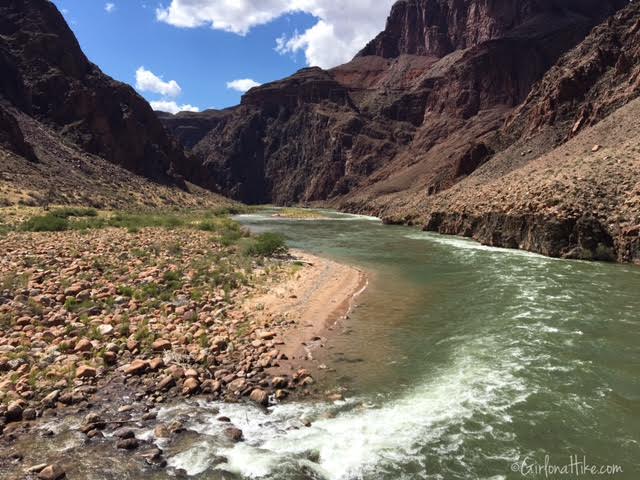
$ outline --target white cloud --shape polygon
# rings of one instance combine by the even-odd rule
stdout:
[[[228,89],[235,90],[242,93],[246,92],[252,88],[260,86],[261,84],[257,82],[252,79],[238,79],[226,83]]]
[[[329,68],[348,61],[378,33],[384,28],[385,21],[395,0],[351,0],[347,2],[340,2],[333,0],[171,0],[168,6],[157,8],[156,13],[158,20],[180,27],[191,28],[208,25],[215,29],[245,35],[255,26],[262,25],[289,13],[302,12],[315,16],[318,20],[314,26],[301,33],[296,32],[291,35],[284,35],[276,41],[276,50],[282,54],[303,51],[308,64],[325,68]]]
[[[152,72],[141,66],[136,72],[136,89],[142,92],[150,92],[159,94],[163,96],[175,98],[181,94],[182,90],[178,83],[174,80],[166,82]]]
[[[107,13],[112,13],[115,9],[116,7],[114,3],[108,2],[110,3],[106,3],[104,8]]]
[[[166,82],[160,77],[141,66],[136,70],[136,89],[142,92],[149,92],[158,94],[164,98],[149,102],[153,109],[174,114],[183,111],[199,112],[199,108],[190,104],[184,104],[180,105],[175,101],[170,99],[178,96],[183,92],[178,83],[174,80]]]
[[[150,104],[153,109],[157,111],[161,111],[166,112],[173,114],[183,111],[194,112],[198,112],[200,111],[198,107],[188,104],[178,105],[175,101],[162,100],[158,101],[151,101]]]

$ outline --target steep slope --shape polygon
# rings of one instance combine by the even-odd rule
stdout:
[[[130,87],[114,80],[104,74],[84,56],[77,41],[53,3],[46,0],[6,0],[0,3],[0,126],[0,146],[27,161],[36,162],[41,155],[50,155],[50,148],[36,144],[41,137],[32,135],[27,140],[21,126],[29,121],[20,118],[25,115],[42,125],[49,139],[68,143],[78,151],[98,156],[124,168],[160,183],[183,185],[182,175],[192,175],[198,168],[186,159],[181,148],[168,135],[147,102]]]
[[[475,172],[447,191],[433,197],[417,190],[408,195],[375,199],[369,207],[380,211],[389,221],[415,223],[440,232],[472,236],[487,244],[528,249],[554,256],[609,259],[640,264],[640,98],[640,26],[640,4],[632,3],[598,27],[577,47],[562,57],[534,87],[524,103],[512,114],[499,134],[492,139],[494,148],[501,151]]]
[[[598,0],[553,0],[531,1],[496,0],[492,1],[430,0],[399,0],[393,7],[385,29],[360,52],[359,56],[380,56],[386,58],[395,58],[403,54],[428,55],[442,57],[456,50],[468,48],[493,39],[514,36],[514,29],[519,28],[524,29],[541,28],[541,19],[552,22],[558,21],[562,13],[596,19],[605,18],[612,13],[611,7],[617,4]]]
[[[331,200],[334,204],[366,209],[377,200],[393,194],[410,195],[415,189],[433,194],[448,188],[480,166],[495,152],[488,140],[517,105],[523,102],[533,86],[562,54],[580,42],[594,26],[626,4],[627,0],[584,1],[570,0],[533,1],[529,0],[488,2],[483,0],[401,0],[394,5],[385,30],[351,62],[326,72],[317,68],[305,69],[284,80],[253,89],[244,96],[240,106],[226,111],[164,120],[166,126],[180,136],[193,155],[203,163],[207,172],[205,180],[209,186],[219,185],[224,193],[249,203],[272,202],[281,204]],[[195,118],[217,117],[210,131],[201,137],[206,120],[200,121],[197,135],[184,135]]]
[[[22,112],[12,109],[10,118],[26,152],[20,152],[18,148],[3,148],[0,133],[0,207],[18,204],[36,206],[63,204],[92,206],[98,208],[117,209],[177,207],[182,208],[216,208],[234,203],[211,192],[186,182],[180,182],[180,188],[174,183],[153,181],[95,155],[89,154],[48,127]],[[6,131],[0,125],[0,131]]]

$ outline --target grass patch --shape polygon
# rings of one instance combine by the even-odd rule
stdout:
[[[279,233],[267,232],[255,237],[247,238],[242,247],[242,251],[245,255],[261,257],[270,257],[272,256],[286,254],[288,250],[286,246],[285,237]]]
[[[78,301],[75,297],[68,297],[64,304],[64,308],[68,311],[74,313],[90,310],[92,308],[96,306],[91,300]]]
[[[275,217],[292,219],[307,220],[318,220],[327,219],[328,217],[316,211],[311,210],[302,208],[285,208],[272,215]]]
[[[128,286],[119,286],[116,291],[118,295],[120,295],[124,297],[132,298],[134,294],[134,290],[132,287]]]
[[[242,212],[242,208],[227,207],[218,210],[173,212],[156,211],[142,212],[120,212],[99,214],[97,210],[90,208],[77,208],[69,207],[55,209],[40,215],[33,216],[22,223],[18,228],[23,231],[40,232],[47,232],[73,230],[81,231],[111,227],[127,229],[131,233],[136,233],[145,228],[164,228],[168,229],[187,228],[194,228],[204,231],[218,233],[224,243],[228,245],[234,244],[245,235],[239,224],[226,216]],[[11,230],[10,226],[0,222],[0,233]]]
[[[20,228],[22,231],[37,232],[55,232],[64,231],[69,229],[69,223],[67,219],[50,214],[32,217],[23,223]]]
[[[18,288],[26,288],[27,284],[28,284],[29,276],[25,274],[19,274],[14,271],[9,271],[0,278],[0,291],[7,290],[13,291]]]
[[[80,225],[85,226],[91,225],[98,220],[98,214],[95,209],[87,208],[70,208],[63,208],[55,209],[43,215],[33,216],[21,224],[20,229],[24,231],[37,232],[52,232],[69,230],[71,228],[79,228]],[[72,218],[84,219],[76,222],[68,221]]]
[[[248,232],[242,229],[241,225],[237,222],[229,218],[223,217],[202,221],[197,224],[197,228],[202,231],[217,233],[219,243],[225,246],[235,245],[241,238],[249,236]]]

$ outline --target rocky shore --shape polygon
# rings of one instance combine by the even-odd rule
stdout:
[[[53,458],[44,458],[41,465],[26,464],[20,445],[34,435],[57,435],[41,427],[54,419],[64,424],[67,418],[77,419],[73,430],[82,432],[88,442],[102,441],[121,451],[139,450],[141,463],[161,467],[166,465],[161,451],[146,439],[137,438],[130,426],[143,425],[154,431],[153,439],[167,438],[184,429],[178,421],[168,424],[156,422],[158,407],[193,397],[209,401],[252,402],[262,408],[291,396],[313,393],[316,373],[302,366],[308,355],[297,353],[338,315],[345,315],[353,295],[363,287],[363,274],[355,269],[298,252],[274,257],[246,255],[215,232],[183,228],[146,228],[132,232],[120,227],[96,230],[37,233],[15,231],[0,237],[0,323],[0,453],[0,471],[23,479],[24,475],[46,479],[62,478],[66,469]],[[232,425],[232,419],[220,418],[230,424],[225,431],[230,442],[242,441],[242,432]],[[313,311],[313,321],[305,313]]]

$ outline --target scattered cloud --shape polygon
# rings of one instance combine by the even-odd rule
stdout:
[[[188,104],[178,105],[175,101],[163,100],[157,101],[151,101],[150,104],[153,109],[157,111],[161,111],[166,112],[173,114],[183,111],[194,112],[198,112],[200,111],[198,107]]]
[[[135,86],[138,91],[143,92],[159,94],[162,98],[159,100],[154,100],[149,102],[152,108],[156,110],[175,114],[181,111],[199,112],[199,108],[190,104],[179,104],[173,99],[181,95],[182,90],[178,83],[174,80],[166,82],[159,76],[141,66],[137,70],[135,74],[136,80]]]
[[[261,84],[257,82],[252,79],[237,79],[226,83],[228,89],[235,90],[242,93],[246,92],[252,88],[260,86]]]
[[[178,83],[174,80],[167,82],[163,81],[162,78],[141,66],[136,72],[136,81],[135,88],[142,92],[147,92],[156,93],[166,97],[174,98],[178,96],[182,93],[182,90]]]
[[[329,68],[348,61],[378,33],[383,29],[386,18],[395,0],[351,0],[347,2],[337,2],[333,0],[216,0],[171,0],[169,4],[156,9],[157,19],[177,27],[190,28],[208,25],[215,29],[245,35],[255,26],[266,24],[279,17],[292,13],[307,13],[317,18],[317,23],[302,33],[296,32],[290,35],[286,34],[276,40],[276,51],[282,54],[292,54],[303,51],[308,64],[325,68]]]
[[[116,7],[114,3],[108,2],[110,3],[106,3],[104,8],[107,13],[112,13],[114,10],[115,12]]]

